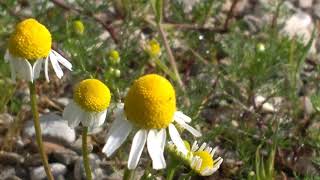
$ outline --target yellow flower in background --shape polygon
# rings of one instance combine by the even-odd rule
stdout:
[[[191,147],[191,151],[192,155],[190,159],[190,167],[197,173],[202,176],[209,176],[211,175],[219,169],[221,164],[224,160],[220,157],[214,159],[214,155],[217,149],[218,148],[213,148],[204,143],[199,147],[197,143],[197,141],[195,141]]]
[[[72,66],[70,62],[63,57],[57,52],[51,49],[52,40],[49,30],[35,19],[30,18],[25,20],[24,20],[16,25],[15,30],[11,35],[9,41],[8,45],[8,49],[5,55],[5,60],[10,63],[11,73],[12,79],[15,80],[17,76],[22,79],[33,82],[33,80],[38,78],[42,69],[42,65],[44,62],[45,74],[46,80],[49,81],[48,70],[48,61],[50,61],[55,72],[58,78],[60,78],[63,76],[63,72],[59,64],[60,63],[68,69],[72,71]]]
[[[120,56],[118,51],[116,50],[111,50],[109,53],[109,59],[112,64],[116,64],[120,63]]]
[[[158,41],[154,39],[153,39],[149,41],[148,41],[146,45],[146,51],[148,52],[151,57],[157,57],[161,56],[161,49],[160,45]]]
[[[111,96],[109,88],[105,84],[100,81],[96,79],[86,79],[77,84],[75,87],[73,95],[73,100],[68,104],[64,110],[63,114],[63,118],[68,121],[68,123],[71,128],[75,128],[81,122],[83,126],[88,126],[89,132],[93,132],[97,128],[103,124],[105,120],[107,112],[107,108],[109,107]]]
[[[76,33],[80,35],[83,35],[85,28],[85,27],[82,21],[78,20],[77,20],[73,22],[73,28]]]
[[[115,120],[112,125],[108,134],[105,146],[104,146],[103,151],[109,158],[123,143],[134,127],[138,130],[134,136],[129,156],[128,165],[128,169],[135,169],[136,168],[145,145],[147,143],[147,149],[152,161],[153,169],[162,169],[166,167],[166,163],[163,154],[166,141],[166,130],[168,129],[171,140],[177,147],[177,149],[181,152],[187,155],[188,151],[175,126],[174,123],[176,123],[190,132],[197,137],[201,136],[201,133],[186,123],[191,123],[191,118],[181,112],[176,110],[176,102],[175,91],[170,82],[162,76],[154,74],[150,74],[141,77],[134,82],[126,96],[124,104],[119,104],[115,113]]]

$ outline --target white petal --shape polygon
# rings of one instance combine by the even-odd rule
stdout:
[[[218,157],[218,158],[214,160],[214,166],[216,167],[220,167],[220,166],[223,161],[224,160],[220,157]]]
[[[68,125],[72,128],[74,128],[79,125],[80,122],[82,117],[83,113],[82,109],[72,101],[65,107],[65,108],[63,112],[63,118],[64,120],[68,120]]]
[[[213,149],[212,150],[210,153],[211,157],[213,157],[215,153],[218,148],[219,147],[216,147]]]
[[[106,110],[100,113],[98,118],[98,122],[97,125],[100,126],[105,122],[106,116],[108,111],[106,108]]]
[[[6,63],[9,62],[12,58],[12,57],[9,52],[9,50],[6,50],[5,54],[4,59]]]
[[[156,170],[165,168],[166,166],[166,164],[163,153],[166,140],[166,129],[156,130],[157,129],[152,129],[150,130],[149,131],[147,141],[147,146],[148,152],[152,160],[153,169],[157,169]]]
[[[48,73],[49,75],[48,68],[48,64],[49,58],[48,56],[45,60],[44,70],[45,74],[46,81],[49,82],[50,81],[49,77]]]
[[[193,157],[190,165],[192,169],[193,168],[194,168],[196,164],[197,158],[195,157]]]
[[[176,119],[180,119],[187,123],[190,123],[191,122],[191,118],[183,113],[184,112],[178,111],[176,111],[174,115],[175,120]]]
[[[204,169],[201,173],[202,176],[209,176],[213,174],[214,173],[213,169],[214,170],[213,168],[208,168]]]
[[[61,79],[63,75],[63,72],[57,60],[57,57],[52,53],[50,53],[49,58],[51,62],[53,69],[59,79]]]
[[[205,143],[203,143],[199,149],[198,151],[203,151],[207,144]]]
[[[133,140],[129,156],[128,163],[128,169],[134,169],[136,168],[139,161],[141,155],[146,142],[147,136],[147,130],[141,129],[135,135],[133,139]]]
[[[182,127],[184,128],[196,137],[200,137],[201,135],[201,133],[186,123],[182,119],[178,118],[173,119]]]
[[[179,151],[186,155],[188,152],[183,141],[180,136],[179,133],[173,124],[169,124],[169,134],[172,141],[176,146]]]
[[[72,71],[72,64],[66,59],[57,52],[55,50],[51,50],[53,54],[57,57],[57,61],[59,62],[64,66],[71,71]]]
[[[14,83],[16,80],[16,69],[15,69],[13,60],[10,60],[9,65],[10,63],[11,74],[11,78]]]
[[[199,146],[198,148],[197,140],[196,142],[195,140],[192,146],[191,151],[194,152],[197,150],[198,150]]]
[[[106,154],[107,157],[110,157],[114,152],[116,150],[121,146],[126,139],[132,129],[132,124],[131,124],[126,120],[121,118],[117,118],[113,123],[108,133],[106,143],[102,150],[102,152]]]
[[[104,122],[106,118],[107,112],[107,110],[105,110],[105,111],[97,113],[89,113],[91,114],[91,118],[87,127],[88,127],[88,131],[91,135],[91,133],[96,133],[96,131]]]
[[[207,153],[208,151],[209,155],[212,150],[212,148],[208,146],[207,146],[205,150]]]
[[[36,61],[33,65],[33,77],[34,75],[33,80],[34,80],[38,79],[40,75],[41,70],[43,61],[43,59],[40,59]]]
[[[11,59],[11,60],[17,76],[18,78],[23,79],[27,81],[33,82],[33,72],[32,67],[28,60],[19,58],[16,59],[15,58]]]
[[[196,168],[196,170],[200,170],[202,163],[202,159],[200,157],[197,161]]]

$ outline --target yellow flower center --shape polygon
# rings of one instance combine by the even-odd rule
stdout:
[[[9,40],[9,44],[8,46],[10,54],[19,57],[24,58],[30,61],[35,61],[39,59],[47,57],[51,49],[51,35],[47,28],[34,19],[30,18],[23,21],[18,24],[17,25]]]
[[[172,122],[174,113],[176,110],[176,104],[175,91],[171,84],[168,80],[161,76],[154,74],[150,74],[141,77],[133,83],[125,99],[124,109],[128,120],[132,122],[140,128],[145,129],[156,129],[165,128]]]
[[[200,173],[207,168],[213,168],[214,163],[213,159],[209,153],[205,151],[196,151],[198,152],[194,152],[193,155],[196,156],[200,157],[202,160],[201,166],[199,170],[193,169],[198,173]]]
[[[111,97],[110,92],[108,87],[100,81],[96,79],[86,79],[77,84],[74,90],[73,98],[76,103],[85,110],[91,112],[100,112],[106,110],[109,105]]]
[[[161,52],[161,48],[158,42],[154,39],[153,39],[149,41],[148,44],[148,51],[150,55],[154,57],[155,56],[160,56]]]

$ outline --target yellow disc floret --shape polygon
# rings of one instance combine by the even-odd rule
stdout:
[[[174,113],[176,110],[176,104],[175,91],[173,87],[169,81],[163,77],[155,74],[150,74],[142,77],[135,81],[131,87],[126,97],[124,106],[125,112],[127,119],[133,123],[140,128],[147,129],[156,129],[165,128],[172,122]]]
[[[148,44],[147,50],[150,55],[150,56],[155,57],[160,56],[161,54],[161,48],[159,42],[154,39],[153,39],[149,41]]]
[[[214,163],[213,159],[210,154],[206,151],[196,151],[198,152],[194,152],[193,155],[196,156],[200,157],[202,161],[201,165],[199,170],[195,169],[194,169],[197,173],[201,174],[200,173],[207,168],[213,168]]]
[[[34,19],[30,18],[23,21],[18,24],[17,25],[9,40],[8,48],[11,55],[19,57],[24,58],[30,61],[34,61],[38,59],[44,58],[48,56],[51,49],[51,35],[47,28]]]
[[[78,20],[77,20],[73,22],[73,26],[74,30],[77,34],[82,35],[84,32],[85,27],[82,21]]]
[[[120,61],[120,56],[118,51],[116,50],[111,50],[109,53],[109,58],[112,64],[118,64]]]
[[[75,102],[82,108],[87,111],[92,112],[100,112],[106,110],[109,105],[111,97],[110,92],[108,87],[100,81],[96,79],[87,79],[80,82],[80,83],[75,86],[73,97]]]

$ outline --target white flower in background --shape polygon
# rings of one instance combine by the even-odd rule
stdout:
[[[100,126],[104,123],[107,113],[107,109],[109,106],[111,97],[109,89],[105,84],[100,81],[96,79],[86,79],[77,84],[74,90],[73,99],[65,108],[63,114],[63,119],[68,120],[68,125],[72,128],[74,128],[80,124],[81,121],[82,125],[88,127],[88,131],[92,133]]]
[[[14,32],[12,33],[9,41],[8,48],[5,55],[5,61],[10,63],[11,72],[11,76],[14,81],[16,77],[32,82],[39,77],[44,62],[45,76],[46,80],[49,81],[48,70],[48,64],[50,60],[54,71],[59,79],[63,76],[63,72],[59,64],[60,63],[68,69],[72,71],[72,64],[58,53],[51,48],[51,35],[47,28],[34,19],[30,18],[23,21],[18,24],[17,25]]]
[[[134,82],[126,96],[124,104],[119,104],[117,109],[115,112],[115,120],[113,123],[107,136],[106,143],[102,151],[109,157],[122,145],[131,131],[137,130],[133,139],[128,161],[128,168],[132,170],[136,168],[145,145],[147,143],[147,149],[152,161],[153,169],[162,169],[166,167],[166,163],[163,155],[167,137],[167,130],[172,141],[180,152],[187,154],[188,151],[175,126],[176,124],[184,128],[197,137],[201,136],[201,133],[186,123],[191,122],[191,118],[176,110],[176,102],[175,91],[170,82],[163,77],[155,74],[150,74],[141,77]]]

